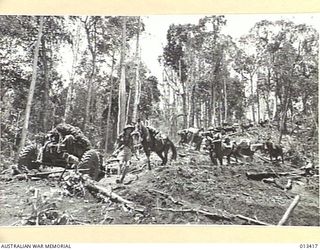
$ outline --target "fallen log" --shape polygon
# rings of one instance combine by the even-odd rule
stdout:
[[[243,220],[247,221],[256,225],[258,225],[271,226],[271,224],[254,219],[238,214],[234,216],[236,217]]]
[[[192,209],[179,209],[167,208],[163,208],[157,207],[156,210],[163,211],[177,212],[182,213],[193,213],[202,214],[215,220],[231,220],[231,217],[226,216],[202,210]]]
[[[215,220],[221,220],[219,219],[227,220],[231,220],[232,216],[227,216],[221,215],[203,210],[201,209],[194,209],[190,208],[186,209],[181,209],[163,208],[155,208],[162,211],[185,212],[198,213],[202,214]],[[170,195],[164,192],[152,189],[147,192],[160,194],[162,195],[166,198],[169,198],[173,203],[178,205],[182,205],[186,206],[187,202],[186,202],[182,200],[176,200]]]
[[[242,133],[243,132],[240,131],[236,132],[228,134],[228,136],[232,136],[237,135]]]
[[[182,157],[182,158],[187,156],[187,154],[183,153],[178,153],[179,156]]]
[[[258,225],[271,226],[271,224],[254,219],[238,214],[236,215],[226,212],[229,215],[225,215],[214,213],[200,209],[193,209],[191,208],[183,209],[163,208],[157,207],[156,210],[163,211],[177,212],[186,213],[198,213],[206,216],[211,218],[215,220],[226,220],[230,221],[234,218],[238,218],[249,222],[253,224]],[[185,201],[176,201],[173,197],[166,193],[161,191],[155,190],[151,189],[153,190],[147,190],[151,193],[157,193],[169,198],[176,204],[187,206]]]
[[[279,220],[278,226],[281,226],[285,224],[289,218],[294,209],[298,203],[300,199],[300,195],[297,195],[292,202],[285,213],[280,221]]]
[[[122,197],[113,192],[109,189],[105,187],[99,185],[95,183],[94,182],[94,181],[88,179],[86,180],[85,181],[84,186],[90,190],[94,191],[95,192],[100,193],[110,198],[112,201],[122,203],[129,204],[133,204],[133,202],[125,199]]]
[[[296,177],[297,175],[304,176],[304,172],[268,172],[267,171],[263,172],[252,172],[248,171],[250,172],[246,172],[246,175],[248,179],[257,180],[259,181],[263,179],[272,178],[277,178],[281,176],[287,176]]]
[[[46,178],[51,174],[63,173],[66,170],[60,170],[58,171],[41,172],[40,172],[32,174],[18,174],[14,176],[15,178],[19,180],[24,179],[32,178],[36,177],[41,178]]]
[[[98,184],[94,181],[89,179],[86,179],[84,183],[84,186],[90,190],[100,194],[108,197],[111,201],[125,204],[127,207],[131,209],[139,212],[144,213],[145,209],[145,207],[141,206],[138,207],[134,202],[127,200],[124,198],[113,192],[112,191],[112,190],[102,186]]]
[[[272,162],[264,157],[260,156],[256,154],[254,155],[256,156],[260,159],[267,163],[272,163]]]
[[[291,187],[290,185],[292,184],[292,182],[289,178],[289,181],[288,181],[286,186],[284,186],[276,181],[274,178],[268,178],[266,179],[262,179],[262,182],[266,183],[270,183],[274,184],[274,186],[281,189],[282,190],[286,191],[292,188]]]
[[[286,192],[286,187],[279,183],[275,180],[274,182],[274,186],[282,190],[285,190]]]
[[[281,173],[267,172],[262,172],[258,173],[254,172],[248,172],[247,171],[246,176],[248,179],[256,180],[260,180],[269,178],[273,178],[277,177],[281,175]]]

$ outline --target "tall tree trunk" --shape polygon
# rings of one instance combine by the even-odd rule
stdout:
[[[105,152],[105,154],[107,153],[109,141],[109,132],[111,112],[112,108],[112,104],[113,88],[114,88],[113,83],[113,76],[115,60],[115,53],[113,50],[112,58],[112,62],[110,76],[110,90],[108,104],[108,109],[106,125],[105,142],[104,148]]]
[[[126,111],[126,123],[124,124],[127,124],[131,122],[129,118],[131,117],[129,117],[130,115],[130,106],[132,91],[131,86],[129,86],[129,91],[127,100]]]
[[[210,101],[205,101],[205,115],[204,119],[206,126],[206,127],[210,127],[212,125],[211,123],[211,119],[210,121],[209,116],[211,113]]]
[[[268,96],[269,98],[269,94],[268,92],[266,97],[266,95],[263,95],[263,98],[266,106],[268,118],[270,121],[272,118],[272,113],[271,111]]]
[[[202,125],[200,120],[201,114],[201,108],[200,104],[201,106],[200,102],[195,100],[195,107],[194,112],[195,112],[194,116],[195,114],[194,120],[195,118],[195,123],[199,129],[200,127],[201,129]]]
[[[201,77],[201,70],[202,61],[200,57],[202,55],[198,54],[198,67],[196,68],[195,75],[195,86],[193,95],[194,111],[194,119],[196,120],[195,122],[198,128],[200,128],[204,127],[201,123],[201,99],[199,95],[197,95],[198,92],[197,87],[198,85],[196,84],[200,81]]]
[[[177,120],[178,118],[176,114],[177,107],[176,100],[177,102],[176,94],[174,90],[172,90],[173,94],[173,100],[171,108],[169,109],[170,111],[171,117],[171,123],[170,121],[171,126],[170,127],[171,137],[175,137],[177,132]],[[169,91],[169,96],[171,95],[170,92],[170,88]]]
[[[270,95],[270,88],[265,95],[264,93],[264,98],[266,105],[268,115],[268,119],[271,120],[273,119],[272,114],[270,107],[269,99]],[[268,72],[267,79],[268,87],[271,86],[271,72],[270,68],[268,68]]]
[[[67,94],[65,110],[63,120],[65,122],[70,122],[69,120],[70,118],[72,106],[73,105],[72,100],[74,84],[75,69],[78,61],[79,46],[80,38],[80,26],[78,26],[77,29],[76,37],[74,40],[74,46],[72,49],[73,53],[72,66],[70,74],[70,81],[67,90]]]
[[[211,126],[216,126],[216,115],[217,117],[216,110],[216,102],[217,104],[216,92],[217,90],[215,85],[213,85],[212,88],[212,101],[211,108],[212,110],[210,111],[211,119],[209,119],[209,123],[208,126],[213,125]]]
[[[185,88],[185,86],[183,86],[183,90],[184,88],[182,95],[181,94],[182,99],[183,115],[183,127],[184,129],[187,128],[187,98]]]
[[[201,117],[200,115],[201,126],[205,128],[208,128],[207,124],[205,119],[208,117],[205,117],[206,111],[206,105],[204,100],[203,99],[200,105],[201,105]]]
[[[205,113],[206,110],[205,101],[201,101],[203,102],[200,102],[200,107],[201,113],[200,117],[201,127],[207,128],[207,125],[205,121],[206,116],[205,118],[206,111]]]
[[[308,95],[309,94],[305,93],[304,94],[302,97],[302,106],[303,108],[302,113],[305,115],[307,115],[307,112],[308,108],[307,107]]]
[[[253,84],[253,77],[254,76],[250,75],[250,83],[251,91],[252,103],[251,107],[252,111],[252,117],[254,124],[256,120],[255,117],[255,111],[254,102],[253,95],[254,97]]]
[[[85,116],[83,122],[83,129],[85,132],[87,128],[87,124],[89,120],[90,109],[92,97],[93,89],[93,78],[95,77],[96,63],[96,33],[94,30],[93,35],[93,41],[90,41],[90,28],[89,28],[86,23],[85,26],[87,36],[88,44],[92,59],[92,66],[90,75],[88,81],[88,90],[86,104],[85,112]],[[94,25],[95,28],[95,22],[93,25]]]
[[[279,144],[281,143],[283,133],[287,132],[286,121],[287,117],[287,113],[289,106],[289,104],[291,100],[291,89],[290,91],[291,84],[289,83],[288,89],[286,94],[284,102],[285,102],[285,107],[282,107],[282,113],[280,119],[281,119],[280,124],[280,129]]]
[[[193,84],[191,88],[190,99],[189,116],[189,127],[194,127],[195,125],[195,111],[196,107],[194,106],[196,106],[195,99],[195,84]],[[199,127],[198,125],[197,127]]]
[[[258,123],[261,119],[260,108],[260,95],[259,97],[258,87],[256,91],[257,99],[257,113],[258,119],[257,117],[258,121]]]
[[[274,97],[273,112],[273,116],[272,120],[276,120],[277,119],[278,109],[278,97],[275,93]]]
[[[228,112],[227,97],[227,89],[226,80],[224,77],[223,81],[224,85],[224,118],[225,122],[227,121],[228,117]]]
[[[87,98],[86,102],[85,115],[83,123],[83,127],[84,131],[86,131],[88,122],[90,120],[89,117],[90,111],[90,107],[92,96],[92,83],[95,72],[95,62],[92,67],[92,71],[89,78],[88,85],[88,89]]]
[[[136,53],[135,55],[136,67],[134,81],[135,79],[135,84],[134,93],[135,91],[134,100],[134,104],[133,108],[132,121],[135,122],[137,121],[138,115],[138,106],[140,101],[139,96],[140,98],[139,76],[140,64],[139,47],[140,27],[140,18],[139,16],[138,21],[137,37],[136,42]]]
[[[184,129],[187,128],[187,98],[186,87],[186,83],[182,81],[182,75],[181,60],[179,60],[179,74],[180,82],[182,86],[182,92],[181,96],[182,100],[183,116],[183,127]]]
[[[277,126],[278,130],[280,130],[281,114],[283,110],[283,100],[281,90],[281,85],[278,74],[276,74],[276,94],[275,92],[276,98],[276,109],[275,118],[277,121]]]
[[[210,93],[209,104],[208,102],[209,107],[207,107],[211,110],[208,114],[208,116],[207,116],[209,121],[207,125],[210,123],[214,126],[215,126],[215,116],[216,118],[215,105],[216,101],[214,79],[215,79],[213,74],[212,72],[212,77],[210,89]]]
[[[126,94],[125,69],[126,41],[126,16],[122,17],[122,37],[121,56],[120,61],[121,73],[119,87],[119,93],[118,108],[119,106],[118,113],[118,117],[117,134],[121,133],[125,126],[126,118]]]
[[[26,108],[25,111],[24,126],[23,124],[21,139],[17,154],[17,158],[22,148],[24,147],[28,130],[29,121],[31,108],[32,104],[35,87],[37,76],[37,66],[39,53],[39,49],[42,35],[43,23],[43,16],[40,16],[40,23],[38,33],[37,41],[35,47],[33,63],[33,69],[31,82],[30,86],[29,91]]]
[[[43,68],[44,84],[43,93],[42,112],[42,131],[45,132],[48,130],[48,112],[49,92],[49,72],[47,58],[46,51],[47,47],[46,46],[46,42],[44,36],[42,36],[41,39],[42,53],[40,53],[41,61],[42,59]]]
[[[223,107],[223,101],[222,97],[223,97],[222,93],[222,89],[220,92],[220,96],[218,104],[219,104],[219,125],[222,126],[223,114],[222,116],[223,111],[222,113]]]
[[[192,67],[190,75],[190,83],[192,84],[189,84],[190,87],[188,91],[189,92],[188,95],[189,102],[188,103],[189,107],[188,108],[188,127],[193,127],[195,126],[194,119],[194,111],[195,107],[194,94],[195,90],[194,75],[194,68],[192,64]]]

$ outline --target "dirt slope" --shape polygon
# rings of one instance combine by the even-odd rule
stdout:
[[[116,184],[117,176],[111,175],[106,177],[100,181],[101,185],[133,203],[137,209],[118,203],[114,202],[107,198],[99,198],[80,185],[77,186],[78,194],[73,194],[66,191],[66,180],[58,181],[59,174],[49,179],[31,180],[17,180],[7,172],[1,175],[0,186],[0,201],[1,205],[0,220],[0,225],[26,225],[43,224],[47,225],[66,224],[219,224],[238,225],[251,224],[247,221],[235,216],[242,215],[269,224],[277,225],[296,195],[300,195],[300,200],[286,225],[299,226],[319,226],[319,175],[309,176],[298,176],[288,175],[275,178],[277,184],[248,179],[245,173],[250,172],[294,173],[301,172],[299,165],[295,165],[287,159],[285,164],[267,162],[255,156],[253,161],[242,158],[240,164],[233,161],[229,165],[217,166],[212,165],[208,155],[203,151],[198,152],[187,146],[178,148],[179,158],[165,166],[160,166],[160,159],[153,153],[151,158],[153,168],[150,172],[145,166],[145,159],[144,155],[140,160],[133,160],[131,169],[135,171],[126,177],[124,185]],[[251,136],[251,140],[257,139],[253,131],[248,134],[237,135],[235,139]],[[284,190],[280,188],[288,183],[288,179],[292,179],[292,189]],[[290,148],[289,142],[284,140],[285,148]],[[268,156],[259,153],[260,157],[268,160]],[[296,144],[298,148],[303,146]]]

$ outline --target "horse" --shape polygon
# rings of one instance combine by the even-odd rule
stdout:
[[[159,132],[154,129],[150,127],[146,127],[140,122],[138,122],[135,127],[135,130],[131,134],[135,145],[142,145],[144,151],[147,157],[148,170],[151,170],[150,157],[151,152],[155,152],[162,160],[161,166],[166,165],[168,158],[168,152],[170,148],[172,152],[172,160],[175,160],[177,156],[176,148],[171,140],[167,137],[162,138],[159,136]]]
[[[269,120],[265,119],[267,120],[260,120],[258,124],[262,127],[266,127],[266,126],[269,122]]]
[[[227,158],[228,164],[230,164],[230,159],[231,155],[233,155],[237,162],[237,155],[235,151],[235,144],[228,139],[225,139],[224,142],[221,138],[215,139],[213,139],[209,137],[205,140],[206,145],[206,149],[208,149],[209,150],[210,158],[213,164],[217,166],[217,158],[219,161],[220,165],[223,165],[223,157],[226,156]]]
[[[187,129],[184,129],[177,132],[177,133],[180,137],[180,139],[178,143],[180,145],[182,145],[190,142],[190,138],[188,138],[188,134]]]
[[[257,144],[252,144],[250,140],[246,139],[242,139],[239,143],[240,144],[235,144],[235,155],[237,155],[239,157],[247,156],[250,157],[251,160],[253,160],[253,156],[255,152],[256,150],[257,152],[256,145]]]
[[[200,151],[202,140],[201,132],[203,132],[203,128],[199,129],[191,128],[187,128],[189,129],[184,129],[177,132],[179,133],[177,133],[181,138],[179,142],[179,145],[190,143],[188,144],[194,144],[195,146],[195,150]]]
[[[235,133],[237,130],[235,127],[231,126],[227,127],[223,127],[223,130],[226,132],[231,132]]]
[[[243,122],[240,126],[242,131],[243,132],[254,126],[252,123],[247,124],[243,124]]]
[[[264,144],[269,154],[269,155],[271,162],[273,157],[277,160],[278,157],[280,156],[282,160],[282,163],[284,163],[284,155],[282,147],[279,145],[277,145],[268,140],[264,143]]]

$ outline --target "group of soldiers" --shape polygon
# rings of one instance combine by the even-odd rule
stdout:
[[[196,151],[197,149],[199,152],[203,144],[205,149],[213,150],[213,157],[221,158],[225,155],[229,159],[230,154],[245,155],[252,157],[254,152],[259,149],[267,153],[269,150],[270,158],[273,156],[277,158],[279,156],[283,157],[283,153],[282,148],[276,145],[272,144],[272,146],[268,148],[265,143],[254,144],[247,139],[243,139],[236,144],[228,137],[233,133],[242,132],[254,127],[253,123],[250,123],[234,124],[223,123],[220,127],[212,127],[205,130],[202,128],[190,128],[181,130],[177,132],[180,137],[179,145],[187,144],[194,145]],[[137,143],[134,143],[131,135],[134,132],[141,121],[138,121],[138,123],[133,125],[128,125],[124,128],[122,133],[117,137],[116,149],[113,154],[120,162],[119,173],[123,173],[120,182],[122,182],[125,174],[127,171],[132,155],[137,155]],[[148,125],[148,133],[151,133],[155,136],[163,137],[160,131]],[[264,127],[269,125],[269,120],[263,120],[258,123],[258,126]],[[213,143],[221,141],[221,145],[219,149]],[[148,134],[147,139],[148,141],[150,139],[150,135]]]
[[[178,131],[180,138],[179,145],[187,144],[194,145],[194,149],[200,151],[202,145],[204,145],[203,149],[209,150],[210,157],[213,163],[217,165],[217,158],[222,165],[222,159],[225,155],[230,163],[230,156],[233,155],[237,162],[237,157],[249,156],[253,160],[253,154],[258,150],[269,155],[271,159],[281,157],[283,163],[283,150],[281,146],[271,142],[271,137],[258,142],[253,142],[248,139],[242,139],[238,142],[230,139],[231,134],[241,133],[254,127],[254,123],[233,124],[224,123],[219,127],[214,127],[208,128],[205,132],[204,129],[189,128]],[[271,126],[268,120],[261,120],[256,126],[262,127]]]

